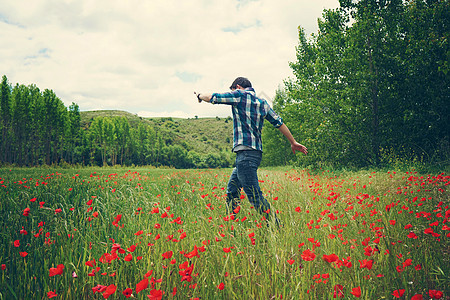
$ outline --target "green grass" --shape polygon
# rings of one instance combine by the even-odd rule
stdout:
[[[437,290],[449,297],[449,239],[448,222],[450,215],[447,187],[449,176],[444,174],[418,174],[414,172],[375,171],[345,172],[338,175],[329,171],[314,173],[304,170],[261,169],[259,173],[261,189],[284,224],[282,228],[266,224],[244,198],[237,218],[232,220],[225,215],[225,189],[231,170],[180,170],[111,168],[59,169],[34,168],[30,169],[0,169],[0,264],[4,265],[0,271],[0,299],[46,299],[50,290],[63,299],[104,299],[108,292],[94,293],[93,288],[99,285],[116,289],[109,299],[126,298],[122,293],[127,287],[132,289],[133,296],[139,299],[148,299],[147,295],[163,294],[164,299],[332,299],[336,287],[342,286],[345,299],[356,298],[351,293],[354,288],[361,288],[361,299],[392,299],[395,291],[404,291],[403,300],[419,294],[428,299],[429,290]],[[49,276],[50,269],[65,265],[61,275]],[[136,294],[136,286],[147,277],[148,287]],[[325,262],[324,255],[336,254],[337,261]],[[315,254],[314,260],[307,260],[307,248]],[[361,267],[364,260],[373,262],[372,268]],[[28,216],[22,215],[26,208],[31,209]],[[186,266],[193,266],[192,272],[186,272]],[[94,267],[86,265],[95,260]],[[22,258],[21,252],[29,253]],[[412,238],[411,231],[418,237]]]

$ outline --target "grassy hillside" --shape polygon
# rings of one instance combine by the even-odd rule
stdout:
[[[192,150],[199,153],[212,153],[218,151],[231,151],[233,137],[232,128],[232,122],[231,118],[193,118],[189,119],[177,118],[145,118],[125,111],[113,110],[100,110],[96,111],[87,111],[81,112],[81,124],[82,128],[88,128],[93,119],[98,116],[105,117],[126,117],[131,127],[136,128],[141,123],[151,126],[159,133],[167,137],[171,139],[173,144],[179,144],[188,150]]]

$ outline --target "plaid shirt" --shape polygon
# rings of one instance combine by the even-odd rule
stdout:
[[[211,103],[216,104],[227,104],[232,106],[234,134],[233,150],[236,146],[241,145],[246,146],[256,150],[262,151],[261,131],[263,127],[264,119],[266,119],[276,128],[280,127],[283,123],[282,118],[275,113],[266,100],[256,97],[255,92],[253,88],[247,88],[244,90],[235,90],[231,92],[221,93],[214,93],[212,96]]]

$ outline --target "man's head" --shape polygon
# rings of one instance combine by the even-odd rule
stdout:
[[[238,88],[238,86],[241,88],[246,89],[244,88],[252,87],[252,85],[250,81],[246,78],[242,77],[239,77],[235,79],[230,87],[231,90],[234,90]]]

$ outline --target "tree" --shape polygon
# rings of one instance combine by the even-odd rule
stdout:
[[[1,93],[0,110],[2,134],[2,140],[1,144],[2,160],[4,162],[8,161],[9,155],[9,147],[8,141],[10,128],[11,114],[11,90],[6,76],[4,75],[2,79],[0,90]]]

